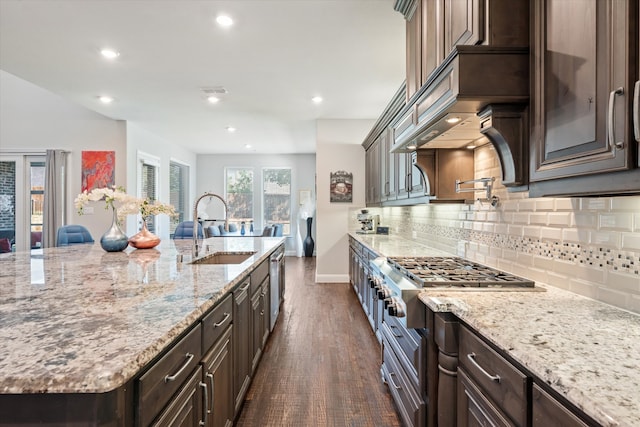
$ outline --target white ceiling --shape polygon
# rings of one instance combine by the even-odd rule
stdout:
[[[405,78],[405,23],[401,14],[393,11],[393,0],[235,0],[231,1],[153,0],[0,0],[0,69],[15,75],[111,118],[130,121],[168,141],[180,144],[197,153],[242,153],[246,144],[251,144],[255,153],[315,153],[315,121],[319,119],[377,119]],[[223,86],[228,92],[217,105],[208,104],[201,87]],[[231,28],[221,28],[215,22],[215,16],[225,12],[236,21]],[[119,50],[120,56],[114,61],[105,60],[98,53],[103,46]],[[104,93],[114,97],[114,103],[103,105],[96,99]],[[321,95],[325,101],[320,105],[312,104],[311,97]],[[233,135],[226,132],[227,125],[238,129]]]

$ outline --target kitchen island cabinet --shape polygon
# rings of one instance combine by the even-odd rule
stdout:
[[[232,334],[231,319],[223,320],[229,312],[229,296],[249,280],[250,274],[283,244],[283,238],[242,238],[224,237],[204,240],[210,251],[250,251],[256,253],[241,264],[225,265],[190,264],[191,241],[164,241],[157,249],[106,253],[97,244],[45,249],[41,256],[32,257],[28,251],[1,255],[0,294],[0,425],[147,425],[164,419],[184,423],[211,421],[208,411],[227,406],[221,399],[225,393],[233,397],[232,383],[220,367],[234,365],[228,358]],[[224,424],[230,425],[234,416],[218,409]],[[208,382],[218,388],[218,397],[213,396]],[[215,332],[205,329],[216,324],[223,328]],[[186,262],[177,262],[177,255],[182,255]],[[233,323],[241,323],[233,312]],[[220,307],[220,318],[214,315]]]
[[[483,345],[499,355],[509,365],[526,377],[525,403],[530,410],[526,418],[526,425],[572,425],[640,426],[640,363],[637,356],[640,352],[640,316],[579,295],[540,283],[535,284],[545,292],[527,292],[465,291],[426,289],[418,296],[427,308],[427,319],[440,317],[464,325]],[[492,420],[505,419],[509,425],[515,424],[518,411],[506,411],[502,400],[479,386],[473,373],[469,372],[469,361],[462,362],[468,355],[458,352],[458,373],[464,380],[461,387],[465,394],[475,398],[465,406],[473,413],[493,407]],[[364,235],[353,232],[348,235],[364,247],[382,256],[429,256],[434,254],[434,248],[394,235]],[[443,397],[432,390],[434,386],[433,373],[441,370],[427,367],[430,377],[427,381],[430,399]],[[438,321],[427,328],[436,332],[431,335],[438,336]],[[436,357],[430,352],[427,356],[427,366]],[[448,344],[445,353],[452,356],[454,351]],[[565,418],[553,418],[560,413],[565,414]],[[557,424],[562,419],[576,421]],[[536,390],[546,393],[542,397]],[[438,338],[438,346],[444,342]]]

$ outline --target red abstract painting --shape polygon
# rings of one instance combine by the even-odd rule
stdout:
[[[90,191],[95,188],[110,187],[115,185],[115,151],[82,151],[82,191]]]

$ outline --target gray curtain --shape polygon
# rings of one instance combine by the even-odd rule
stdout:
[[[43,247],[54,247],[56,244],[56,234],[58,228],[66,223],[65,215],[66,199],[66,158],[67,152],[60,150],[48,150],[46,152],[45,177],[44,202],[43,225]]]

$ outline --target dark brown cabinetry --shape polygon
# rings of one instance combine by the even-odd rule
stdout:
[[[199,324],[180,340],[163,356],[146,371],[136,382],[136,386],[138,398],[138,413],[137,417],[139,425],[149,425],[157,418],[164,419],[174,415],[167,415],[166,412],[186,411],[190,404],[186,401],[175,404],[175,399],[185,399],[189,400],[193,398],[193,393],[199,393],[196,389],[184,391],[176,398],[171,399],[181,386],[187,380],[198,365],[202,356],[201,347],[201,328]],[[202,377],[200,373],[198,380]]]
[[[234,355],[233,382],[234,410],[234,415],[238,414],[249,386],[251,377],[252,357],[251,351],[252,343],[251,306],[251,302],[249,294],[250,278],[246,278],[237,289],[233,291],[233,318],[236,320],[233,328],[233,351]]]
[[[197,427],[206,425],[208,420],[208,415],[203,402],[203,389],[204,391],[204,397],[208,398],[208,394],[205,383],[201,382],[202,368],[197,368],[181,388],[174,398],[173,397],[165,409],[155,421],[150,425],[154,426]]]
[[[534,30],[533,49],[533,77],[530,182],[544,182],[532,187],[532,195],[615,193],[640,190],[640,174],[619,176],[616,180],[601,176],[598,181],[575,179],[579,177],[628,170],[637,166],[637,144],[634,139],[632,114],[633,90],[638,71],[637,51],[638,39],[637,1],[629,0],[568,2],[561,0],[532,1]]]
[[[461,376],[459,380],[459,387],[458,412],[463,418],[458,420],[460,426],[477,425],[472,422],[465,424],[466,415],[477,414],[476,405],[487,408],[493,407],[494,414],[489,418],[506,419],[513,425],[520,426],[527,426],[528,384],[530,378],[497,353],[466,327],[461,326],[459,344],[459,373],[463,371],[465,378],[464,384]],[[481,403],[481,396],[485,396],[490,405]]]
[[[552,397],[538,386],[534,383],[532,395],[532,427],[586,427],[588,424],[579,419],[576,415],[571,412],[557,400]]]
[[[233,300],[232,295],[228,295],[202,321],[203,337],[203,347],[205,354],[202,361],[203,369],[203,382],[208,388],[206,407],[208,416],[206,426],[211,427],[229,427],[233,425],[234,413],[233,384],[233,349],[232,342],[233,320]]]
[[[367,193],[366,194],[366,206],[379,205],[381,198],[381,153],[382,149],[381,140],[377,139],[369,148],[366,152],[365,156],[366,166],[366,173],[365,177]]]

